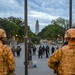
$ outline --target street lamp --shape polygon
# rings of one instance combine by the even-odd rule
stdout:
[[[70,5],[69,9],[70,7],[69,11],[70,15],[69,18],[69,23],[70,21],[69,25],[70,23],[70,28],[72,28],[72,0],[69,1],[69,7]]]

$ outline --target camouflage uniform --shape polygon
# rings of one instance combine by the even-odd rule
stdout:
[[[60,48],[53,53],[51,57],[50,55],[50,58],[48,60],[48,66],[54,70],[56,70],[58,74],[59,75],[75,75],[75,37],[72,36],[73,37],[69,37],[70,39],[69,40],[67,45],[66,45],[61,48]],[[74,34],[75,34],[75,28],[74,30],[73,34],[74,33],[73,35],[75,36]],[[72,34],[71,32],[68,36],[71,34]],[[70,31],[69,30],[69,32],[70,32]],[[67,37],[67,38],[68,38],[68,37]]]
[[[11,51],[10,48],[9,48],[5,45],[0,45],[0,75],[7,75],[7,74],[10,70],[11,72],[15,70],[15,63],[14,56],[13,56]]]
[[[15,69],[15,60],[14,57],[9,47],[7,45],[2,44],[2,40],[0,40],[0,75],[13,75],[14,74],[13,72],[14,72]],[[1,36],[2,35],[1,32],[3,32],[0,28],[0,39],[1,39]],[[4,32],[4,35],[3,36],[4,37],[4,35],[6,36]],[[10,74],[9,74],[10,71]],[[13,73],[13,74],[12,74]]]

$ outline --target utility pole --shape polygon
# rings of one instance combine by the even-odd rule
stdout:
[[[70,7],[69,11],[70,15],[69,16],[69,20],[70,28],[72,28],[72,0],[69,1],[69,7],[70,5],[69,9]]]
[[[25,45],[25,63],[24,61],[25,69],[25,75],[28,75],[28,50],[27,46],[28,34],[28,26],[26,25],[28,25],[27,12],[27,0],[24,0],[24,18],[25,30],[24,28],[25,34],[24,33],[25,37],[24,35]]]

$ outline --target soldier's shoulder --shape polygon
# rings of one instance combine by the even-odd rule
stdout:
[[[3,45],[3,49],[7,51],[11,50],[10,49],[7,45]]]
[[[7,45],[3,45],[4,48],[8,48],[8,46]]]
[[[66,45],[62,47],[62,50],[66,50],[70,48],[68,47],[70,46]]]

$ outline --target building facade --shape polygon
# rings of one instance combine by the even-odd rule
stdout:
[[[39,32],[39,22],[40,21],[36,20],[35,31],[36,36]]]

